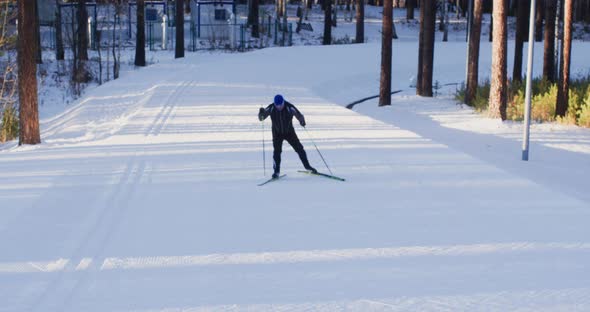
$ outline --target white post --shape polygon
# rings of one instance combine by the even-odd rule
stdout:
[[[162,49],[165,50],[166,50],[166,45],[167,41],[166,37],[167,27],[167,16],[165,15],[163,15],[162,20]]]
[[[88,20],[88,46],[91,47],[92,45],[92,17],[89,17]]]
[[[236,40],[235,29],[237,24],[232,24],[233,21],[235,16],[234,15],[232,12],[228,21],[227,21],[230,33],[230,47],[232,50],[235,49],[235,38]]]
[[[533,57],[535,21],[535,0],[531,0],[531,6],[529,28],[528,56],[527,65],[526,83],[525,104],[524,129],[523,137],[522,156],[522,161],[528,161],[529,151],[530,118],[531,105],[532,89],[532,79],[533,61]]]

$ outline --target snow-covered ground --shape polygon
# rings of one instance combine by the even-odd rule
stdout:
[[[340,311],[590,311],[590,208],[586,173],[590,171],[590,130],[549,124],[533,125],[530,162],[520,162],[520,124],[492,121],[454,103],[446,90],[440,98],[418,99],[409,85],[416,68],[417,41],[394,41],[394,89],[403,89],[391,107],[377,108],[374,100],[357,105],[352,111],[343,107],[351,101],[378,93],[379,44],[274,48],[239,54],[192,53],[179,60],[166,59],[88,91],[83,98],[42,120],[42,145],[17,147],[14,142],[0,146],[0,311]],[[270,124],[257,122],[257,108],[270,102],[274,93],[282,93],[306,115],[308,132],[296,127],[313,165],[327,172],[311,140],[317,144],[334,174],[347,178],[346,183],[297,173],[301,166],[293,150],[285,144],[282,166],[287,179],[257,187],[271,172]],[[460,82],[464,74],[464,42],[436,43],[435,79],[442,83]],[[575,42],[572,62],[576,72],[587,72],[587,43]],[[480,69],[487,76],[491,56],[489,46],[483,45]],[[263,165],[263,146],[266,153],[266,177]],[[542,58],[538,46],[536,64]]]

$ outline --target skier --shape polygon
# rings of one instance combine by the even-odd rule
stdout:
[[[274,162],[273,166],[274,172],[272,176],[275,179],[279,177],[280,169],[282,146],[283,140],[287,141],[297,153],[305,169],[317,174],[317,170],[310,165],[305,151],[297,136],[292,123],[293,116],[295,116],[303,128],[306,124],[303,114],[292,104],[287,101],[280,95],[275,95],[273,103],[264,108],[260,107],[258,117],[261,122],[270,115],[272,123],[273,147],[273,158]]]

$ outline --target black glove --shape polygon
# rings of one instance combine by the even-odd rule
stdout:
[[[261,107],[259,110],[258,117],[260,121],[263,121],[264,119],[264,115],[265,111],[264,108]]]
[[[300,121],[300,125],[303,127],[307,126],[306,125],[306,123],[304,119]]]

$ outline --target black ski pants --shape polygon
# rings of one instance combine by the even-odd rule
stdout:
[[[311,168],[305,151],[303,146],[299,140],[295,132],[293,130],[292,132],[281,134],[277,133],[273,133],[273,149],[274,147],[273,156],[274,163],[273,167],[275,173],[280,172],[281,157],[283,140],[286,140],[293,148],[298,155],[302,163],[306,169]]]

